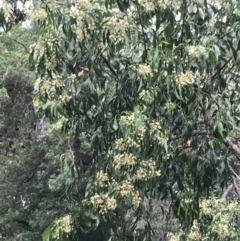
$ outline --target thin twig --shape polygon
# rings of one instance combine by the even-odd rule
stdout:
[[[145,50],[144,51],[146,54],[147,55],[147,50],[146,41],[146,37],[144,31],[143,24],[141,20],[141,19],[140,17],[140,22],[142,30],[144,43],[144,48]],[[147,57],[146,55],[146,59]]]
[[[214,74],[213,75],[211,78],[211,80],[214,80],[220,73],[228,64],[232,59],[232,57],[231,57],[222,65],[224,66],[220,67],[220,69]]]
[[[22,112],[21,115],[25,114],[25,112],[26,112],[28,107],[32,104],[34,103],[31,101]]]
[[[73,159],[72,160],[72,167],[75,163],[75,157],[74,152],[71,147],[70,138],[69,136],[68,140],[68,144],[70,151],[71,154]]]
[[[29,53],[29,51],[27,47],[22,43],[15,39],[11,39],[14,41],[19,44],[23,46],[26,52]]]
[[[240,189],[236,182],[236,177],[235,179],[233,176],[234,186],[238,194],[239,196],[240,194]]]
[[[187,4],[186,0],[184,0],[184,8],[182,20],[182,25],[181,34],[181,38],[180,43],[183,43],[184,35],[184,29],[185,21],[188,9],[187,11]],[[181,58],[183,58],[184,52],[182,48],[181,51]],[[183,71],[184,72],[185,72],[184,69],[184,64],[182,65]]]
[[[88,73],[89,71],[89,69],[85,67],[83,67],[79,65],[77,67],[78,70]]]
[[[231,171],[240,182],[240,177],[233,169],[229,164],[229,168]]]
[[[107,66],[117,79],[118,81],[119,79],[119,78],[116,72],[112,67],[106,58],[101,54],[101,58],[102,57],[104,62]]]

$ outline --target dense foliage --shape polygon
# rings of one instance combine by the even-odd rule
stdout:
[[[240,155],[240,150],[237,145],[239,127],[239,58],[238,53],[240,49],[240,4],[236,1],[214,0],[183,1],[171,0],[127,1],[123,0],[87,1],[39,1],[27,14],[39,28],[40,33],[39,40],[30,47],[30,66],[37,72],[35,108],[45,112],[46,116],[65,132],[78,137],[82,135],[91,138],[91,150],[96,171],[93,172],[85,192],[85,199],[77,205],[71,215],[64,216],[49,227],[43,235],[44,240],[77,240],[80,235],[89,228],[101,228],[106,240],[154,240],[154,235],[146,209],[145,201],[152,198],[162,199],[172,198],[174,212],[186,230],[192,224],[197,227],[195,219],[201,224],[201,203],[213,192],[218,196],[231,177],[232,166]],[[213,233],[212,240],[219,239],[211,228],[200,229]],[[224,236],[225,240],[238,240],[238,235]],[[10,8],[4,7],[4,14],[12,17]]]
[[[87,179],[88,172],[80,171],[81,161],[84,157],[86,168],[91,160],[89,152],[89,145],[85,137],[81,135],[77,140],[69,136],[60,135],[56,125],[50,126],[48,122],[44,121],[43,130],[37,130],[36,126],[43,118],[35,113],[33,103],[33,86],[34,74],[28,70],[28,48],[33,41],[36,40],[36,32],[32,29],[27,29],[18,27],[14,27],[11,31],[0,36],[0,49],[1,53],[0,64],[0,73],[3,78],[1,79],[0,100],[1,105],[0,112],[0,223],[0,240],[13,240],[24,237],[24,241],[33,240],[41,240],[42,233],[55,219],[67,214],[71,211],[73,206],[83,198]],[[76,161],[75,169],[79,168],[74,178],[72,174],[73,167],[69,167],[74,157]]]

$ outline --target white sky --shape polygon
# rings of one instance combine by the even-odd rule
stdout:
[[[27,1],[23,7],[23,3],[19,1],[17,3],[17,7],[19,10],[28,9],[32,6],[33,6],[32,1],[30,0],[31,1]],[[29,21],[31,20],[27,20],[22,23],[22,27],[26,27],[25,28],[29,27],[31,22]],[[1,7],[3,2],[5,2],[4,0],[0,0],[0,7]]]

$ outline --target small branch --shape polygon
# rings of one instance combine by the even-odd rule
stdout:
[[[22,182],[26,183],[29,182],[29,180],[30,182],[33,177],[34,177],[35,173],[33,171],[33,174],[26,180]]]
[[[234,171],[230,165],[229,164],[229,168],[236,178],[240,181],[240,176]]]
[[[31,101],[22,112],[21,115],[24,115],[29,106],[33,104],[33,102]]]
[[[102,57],[104,62],[113,74],[117,79],[118,80],[119,80],[118,76],[116,72],[112,67],[106,58],[101,54],[101,58]]]
[[[235,77],[232,79],[230,80],[237,83],[240,83],[240,80],[237,78],[240,78],[240,74],[238,73],[233,72],[228,72]]]
[[[220,73],[228,64],[232,59],[232,57],[231,57],[224,63],[226,64],[222,64],[224,65],[211,77],[211,80],[214,80]]]
[[[235,144],[228,138],[227,138],[223,141],[224,143],[229,149],[233,154],[239,158],[240,158],[240,148]],[[193,132],[193,136],[196,135],[203,135],[203,136],[208,134],[208,131],[206,130],[203,130],[199,131],[195,131]],[[171,136],[166,140],[169,142],[176,140],[180,138],[181,138],[181,136],[177,136],[173,135],[175,136]]]
[[[172,205],[172,201],[170,201],[170,202],[166,209],[166,214],[164,220],[166,220],[167,224],[169,220],[169,217]]]
[[[231,190],[233,188],[233,184],[230,184],[224,192],[222,196],[222,198],[226,198],[228,194]]]
[[[23,44],[17,40],[15,39],[11,39],[14,41],[24,47],[25,50],[28,54],[29,52],[29,51],[27,47]]]
[[[89,71],[89,69],[85,67],[79,66],[78,64],[77,68],[80,72],[81,71],[88,73]]]
[[[235,144],[228,138],[227,137],[224,141],[224,143],[232,152],[235,156],[240,157],[240,148]]]
[[[229,73],[235,76],[240,78],[240,73],[232,72]]]
[[[180,43],[183,43],[184,37],[184,27],[186,19],[188,9],[187,11],[187,4],[186,0],[184,0],[183,3],[184,8],[182,20],[181,36],[180,39],[181,37]],[[182,48],[181,51],[181,58],[183,58],[184,52]],[[183,72],[185,72],[184,64],[182,64]]]
[[[140,22],[143,36],[144,46],[144,50],[147,55],[147,50],[146,41],[146,37],[144,32],[144,28],[140,17]]]
[[[72,149],[70,141],[70,136],[68,139],[68,143],[69,149],[73,159],[72,160],[72,167],[75,163],[75,158],[74,151]]]
[[[239,196],[240,194],[240,189],[236,182],[236,177],[235,179],[233,176],[234,186],[238,194]]]
[[[200,131],[195,131],[193,132],[193,136],[198,135],[203,135],[203,136],[208,134],[207,130],[202,130]],[[177,136],[173,135],[175,136],[171,136],[166,140],[169,142],[176,140],[180,138],[181,138],[181,136]]]

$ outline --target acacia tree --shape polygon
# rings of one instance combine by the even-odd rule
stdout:
[[[238,52],[240,48],[240,6],[237,1],[213,0],[190,1],[152,0],[147,1],[107,0],[106,1],[43,1],[28,12],[31,20],[36,22],[41,30],[39,41],[31,47],[30,64],[36,70],[38,77],[35,86],[37,99],[35,105],[45,112],[48,117],[62,126],[62,131],[74,133],[77,137],[82,132],[92,137],[92,148],[96,171],[93,175],[86,190],[85,200],[79,204],[72,216],[67,216],[53,224],[44,234],[45,240],[60,238],[73,240],[86,225],[94,227],[100,226],[104,228],[104,234],[112,240],[128,240],[129,234],[137,240],[153,240],[153,235],[145,210],[144,199],[153,196],[163,199],[170,196],[173,201],[173,208],[184,227],[188,227],[199,215],[199,200],[218,187],[223,188],[231,175],[229,167],[240,157],[240,150],[237,145],[239,113],[239,76],[238,72],[239,64]],[[139,227],[140,220],[144,228]]]

